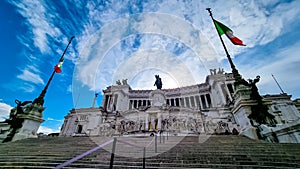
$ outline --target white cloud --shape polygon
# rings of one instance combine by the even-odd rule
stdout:
[[[47,121],[52,121],[63,122],[63,120],[54,119],[54,118],[49,117],[48,116]]]
[[[51,51],[49,40],[51,37],[55,39],[62,39],[62,41],[67,41],[67,39],[61,38],[62,33],[58,27],[56,27],[60,25],[57,22],[59,14],[54,12],[54,8],[48,6],[48,4],[43,1],[39,1],[23,0],[17,1],[10,0],[8,2],[17,7],[17,11],[24,17],[23,21],[28,28],[29,32],[19,32],[21,33],[16,35],[19,41],[27,49],[22,51],[20,55],[24,55],[29,61],[30,65],[26,65],[26,62],[22,64],[27,66],[24,68],[20,68],[23,72],[16,77],[23,80],[24,80],[26,84],[17,87],[20,89],[27,92],[32,92],[36,88],[31,84],[44,84],[43,80],[40,76],[41,65],[44,61],[36,55],[44,56],[39,53],[56,53],[56,51]]]
[[[290,24],[299,20],[299,13],[300,1],[283,2],[279,1],[277,2],[271,1],[258,1],[254,0],[250,1],[226,1],[226,3],[221,1],[210,2],[206,5],[212,7],[213,17],[223,23],[233,30],[234,34],[242,40],[243,40],[247,47],[238,47],[234,45],[224,36],[223,39],[231,55],[234,56],[238,54],[249,50],[253,47],[267,44],[271,42],[287,31],[290,31]],[[209,16],[207,11],[203,10],[207,7],[198,10],[202,16],[194,16],[202,19],[202,23],[198,24],[208,37],[215,48],[218,54],[225,57],[224,50],[216,33],[216,31]],[[192,22],[197,23],[196,17]]]
[[[9,115],[10,111],[13,107],[5,103],[1,102],[0,103],[0,121],[4,121],[4,120],[9,118]],[[2,99],[1,100],[2,102]]]
[[[52,118],[48,117],[47,120],[55,120]]]
[[[37,74],[35,74],[26,69],[25,69],[22,74],[18,75],[17,78],[22,79],[22,80],[36,84],[44,84],[44,82],[42,78]]]
[[[156,74],[160,74],[164,82],[164,88],[175,88],[181,86],[186,86],[191,84],[195,84],[195,78],[199,76],[194,76],[192,70],[186,66],[186,64],[181,60],[175,57],[170,53],[164,51],[158,50],[152,50],[148,51],[139,51],[137,52],[123,63],[117,67],[117,68],[112,79],[113,82],[119,79],[123,79],[128,78],[130,83],[133,87],[147,89],[154,89],[153,84],[155,80],[154,75]],[[143,81],[145,83],[139,83],[139,81]],[[99,75],[101,77],[101,71]],[[95,82],[99,85],[100,83]],[[171,65],[173,66],[166,66]]]
[[[269,43],[287,31],[287,25],[296,20],[299,13],[299,2],[283,3],[263,2],[252,0],[254,1],[226,1],[226,3],[217,1],[213,2],[193,1],[185,2],[163,1],[156,5],[144,6],[144,10],[153,12],[155,13],[143,13],[131,16],[127,13],[123,14],[119,14],[117,9],[126,8],[119,4],[107,9],[100,9],[93,3],[89,3],[88,7],[89,11],[89,22],[84,25],[83,34],[79,37],[77,49],[80,53],[80,59],[77,63],[76,69],[74,75],[76,83],[72,83],[74,88],[81,88],[83,84],[87,86],[92,90],[100,91],[109,85],[114,84],[116,80],[128,78],[128,82],[133,86],[137,88],[151,88],[154,81],[153,75],[148,72],[164,74],[165,87],[174,87],[174,84],[181,86],[191,78],[194,83],[204,83],[204,77],[209,73],[208,69],[221,67],[220,60],[226,58],[224,51],[208,13],[204,8],[211,7],[215,18],[231,28],[236,36],[242,39],[247,45],[247,47],[239,47],[232,45],[230,41],[224,36],[223,38],[232,57],[243,52],[248,51],[257,46]],[[188,50],[177,56],[168,48],[178,42],[187,46]],[[133,36],[141,33],[140,45],[136,48],[131,46],[134,42]],[[241,68],[245,72],[249,73],[249,77],[260,68],[256,66],[257,70]],[[148,60],[144,58],[151,55],[153,51],[159,51],[158,57],[152,56]],[[275,64],[268,69],[277,69]],[[266,83],[262,79],[261,84]],[[104,26],[100,27],[99,22]],[[121,47],[125,43],[126,47]],[[81,86],[77,87],[73,84]],[[260,70],[268,72],[267,70]]]
[[[57,37],[62,34],[60,30],[54,25],[51,19],[54,18],[53,13],[49,13],[46,8],[46,5],[41,1],[23,0],[22,2],[12,1],[9,2],[11,3],[18,7],[18,10],[21,15],[27,19],[28,24],[27,24],[32,31],[34,43],[35,46],[39,48],[42,53],[47,52],[49,52],[50,49],[48,43],[47,36],[56,37]]]
[[[67,87],[67,91],[68,93],[72,93],[72,85],[70,85]]]
[[[300,97],[299,85],[300,78],[299,73],[300,73],[299,69],[300,61],[299,55],[300,51],[300,41],[294,45],[284,48],[277,53],[273,56],[265,60],[256,60],[255,65],[253,64],[243,65],[240,69],[243,73],[249,77],[254,78],[258,73],[262,77],[260,82],[258,84],[260,90],[263,94],[272,93],[279,93],[281,92],[279,88],[271,75],[272,73],[280,83],[281,86],[286,93],[291,94],[296,98]]]
[[[137,15],[116,20],[104,27],[93,36],[82,50],[80,64],[76,66],[77,71],[75,75],[82,83],[88,86],[93,90],[95,90],[95,79],[104,80],[97,84],[97,89],[111,84],[116,79],[113,79],[113,73],[121,66],[120,63],[125,62],[128,57],[134,57],[130,55],[121,59],[124,54],[124,49],[121,50],[114,47],[122,44],[122,40],[127,39],[136,34],[144,34],[142,41],[142,48],[151,48],[151,46],[155,48],[163,48],[176,40],[177,41],[184,44],[192,51],[191,54],[201,59],[198,65],[202,65],[201,62],[202,61],[205,66],[213,64],[211,61],[218,59],[218,54],[217,56],[206,37],[202,35],[200,31],[196,29],[193,25],[187,22],[182,19],[168,14],[152,13]],[[157,65],[153,59],[149,62],[149,60],[144,60],[144,54],[142,54],[131,64],[135,66],[139,66],[141,68],[143,63],[148,63],[153,66]],[[159,58],[155,61],[161,65],[161,71],[171,73],[166,68],[172,68],[168,62],[160,62]],[[152,40],[153,38],[147,34],[151,35],[166,36],[159,41],[156,45],[154,45]],[[192,59],[188,57],[185,59],[184,68],[187,62]],[[157,57],[159,54],[163,59],[163,49],[161,53],[156,53]],[[122,78],[129,78],[127,74]],[[144,46],[149,42],[150,46]],[[100,77],[96,77],[96,73],[98,73]],[[107,73],[101,73],[101,71],[105,71]],[[130,70],[125,70],[123,71],[130,72]],[[139,71],[143,71],[145,69],[140,69]],[[191,64],[196,62],[190,61]],[[115,49],[119,52],[114,52]],[[169,38],[168,42],[165,40]],[[196,68],[192,66],[186,66],[190,67]],[[134,76],[133,73],[130,77]],[[129,79],[130,82],[133,79]],[[176,65],[173,66],[175,69]],[[143,61],[142,63],[138,61]]]
[[[43,126],[40,126],[37,132],[38,133],[42,133],[47,134],[52,133],[56,133],[60,132],[60,129],[55,129]]]

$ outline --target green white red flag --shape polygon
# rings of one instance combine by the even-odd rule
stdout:
[[[235,36],[233,35],[233,31],[229,28],[220,22],[214,19],[214,22],[216,26],[217,30],[221,36],[222,35],[225,34],[235,46],[236,45],[246,46],[247,45],[243,44],[242,40],[241,40]]]
[[[56,73],[61,73],[62,71],[62,65],[64,61],[64,58],[62,58],[57,65],[54,66],[54,69]]]

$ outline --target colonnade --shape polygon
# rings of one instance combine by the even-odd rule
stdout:
[[[170,106],[181,107],[195,108],[206,109],[213,106],[212,105],[210,94],[207,93],[207,94],[198,95],[182,97],[167,98],[166,100],[166,104]],[[140,99],[142,100],[136,99],[131,99],[133,100],[129,100],[129,109],[136,109],[142,106],[147,106],[151,105],[151,101],[148,99]]]

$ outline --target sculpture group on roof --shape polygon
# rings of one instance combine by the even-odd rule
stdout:
[[[120,80],[117,80],[116,83],[118,85],[128,85],[127,80],[129,79],[123,79],[122,82],[122,84]]]

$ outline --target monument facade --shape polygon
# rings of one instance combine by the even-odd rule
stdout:
[[[102,105],[98,108],[87,108],[73,109],[65,116],[65,120],[61,130],[60,136],[109,136],[132,135],[147,135],[165,133],[171,136],[182,135],[217,134],[241,134],[256,139],[263,139],[269,141],[274,141],[274,132],[278,131],[276,137],[281,142],[300,142],[299,133],[300,115],[299,110],[299,103],[291,101],[291,96],[284,94],[262,96],[262,104],[268,107],[268,113],[273,117],[265,120],[265,124],[258,124],[249,117],[254,115],[252,107],[258,104],[251,97],[251,89],[247,86],[235,86],[235,82],[232,73],[226,73],[221,69],[213,69],[207,77],[204,83],[172,89],[163,89],[160,85],[154,90],[133,90],[127,82],[127,79],[122,81],[118,80],[115,85],[112,85],[103,90],[103,96]],[[286,130],[284,126],[288,124],[295,130],[291,133]]]

